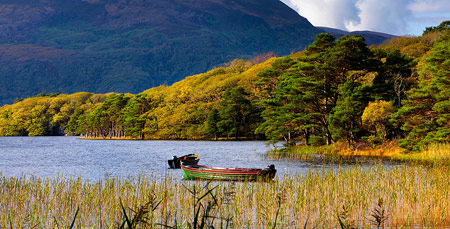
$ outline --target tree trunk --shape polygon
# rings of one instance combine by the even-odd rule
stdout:
[[[332,135],[330,131],[329,130],[328,126],[327,124],[325,128],[326,130],[326,143],[327,145],[331,145],[333,142]]]
[[[304,130],[304,134],[305,144],[307,146],[309,146],[309,142],[310,136],[309,129],[305,129],[307,130]]]

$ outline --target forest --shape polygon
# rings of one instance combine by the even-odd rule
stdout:
[[[70,94],[43,94],[30,98],[17,100],[13,105],[5,105],[0,108],[0,136],[81,135],[88,138],[120,139],[263,139],[273,142],[285,141],[285,145],[329,145],[340,141],[353,147],[360,144],[375,146],[387,141],[398,140],[400,146],[406,150],[417,151],[434,143],[448,143],[450,139],[450,37],[449,20],[438,26],[427,28],[421,37],[396,37],[378,46],[367,46],[362,36],[345,36],[338,39],[326,33],[319,34],[313,43],[303,51],[282,57],[274,57],[273,53],[262,54],[249,60],[238,59],[202,74],[190,76],[170,86],[155,87],[138,94],[96,94],[85,92]]]
[[[231,5],[227,0],[173,1],[159,0],[146,1],[142,0],[125,1],[121,0],[2,0],[0,4],[0,105],[12,103],[15,98],[24,98],[33,96],[39,93],[49,93],[56,92],[69,94],[82,91],[97,93],[117,92],[138,93],[149,88],[161,85],[170,85],[190,75],[204,72],[236,58],[248,59],[261,53],[272,51],[280,55],[286,55],[305,48],[321,30],[316,28],[290,8],[278,0],[237,0]]]

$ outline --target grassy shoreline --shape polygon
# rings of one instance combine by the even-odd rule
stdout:
[[[134,221],[145,227],[161,227],[166,226],[184,228],[198,224],[211,225],[215,227],[246,228],[301,228],[305,227],[334,228],[343,225],[365,227],[377,225],[377,219],[380,225],[392,227],[409,226],[437,226],[450,225],[450,213],[447,208],[450,204],[450,168],[446,166],[438,166],[430,168],[418,166],[407,166],[388,168],[377,166],[367,169],[356,166],[346,170],[330,169],[319,171],[312,170],[303,175],[287,175],[282,179],[267,183],[253,182],[217,182],[209,183],[143,176],[125,179],[117,178],[105,178],[94,183],[90,183],[79,178],[67,178],[43,179],[32,177],[0,177],[0,227],[10,227],[14,228],[31,227],[59,228],[68,226],[73,222],[76,227],[87,227],[104,228],[117,227],[126,222],[125,215],[130,219],[143,219]]]
[[[268,156],[269,158],[278,159],[286,158],[291,159],[301,159],[306,160],[311,157],[311,155],[317,156],[318,155],[344,159],[347,157],[355,156],[372,157],[387,160],[413,163],[424,164],[445,164],[450,165],[450,144],[434,144],[419,152],[405,152],[404,149],[400,148],[396,142],[387,142],[384,144],[375,148],[363,147],[359,149],[355,149],[339,143],[328,146],[295,146],[272,151]]]
[[[151,141],[265,141],[257,138],[240,137],[238,138],[216,138],[218,139],[208,138],[195,137],[191,138],[149,138],[141,139],[133,137],[79,137],[76,139],[91,140],[122,140]]]

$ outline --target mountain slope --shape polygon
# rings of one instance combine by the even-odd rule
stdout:
[[[366,43],[369,45],[377,45],[381,44],[385,41],[396,37],[396,36],[388,34],[378,32],[368,31],[356,31],[350,32],[342,30],[332,28],[324,27],[316,27],[336,37],[337,38],[347,35],[353,36],[354,35],[359,35],[365,38]]]
[[[112,91],[137,93],[151,87],[163,84],[172,84],[188,75],[203,72],[213,67],[237,58],[248,58],[263,53],[273,51],[281,56],[302,49],[311,42],[320,31],[312,26],[309,22],[278,0],[170,0],[74,0],[70,1],[58,0],[1,0],[0,8],[0,104],[11,103],[16,97],[28,97],[40,93],[58,92],[63,93],[73,93],[77,91],[88,91],[98,93],[103,93]]]

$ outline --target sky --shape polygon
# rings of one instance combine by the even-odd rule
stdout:
[[[335,28],[350,31],[356,31],[367,30],[386,33],[396,35],[411,35],[420,36],[426,27],[439,25],[443,21],[450,20],[450,0],[280,0],[295,10],[302,16],[306,18],[315,26],[321,26]]]

